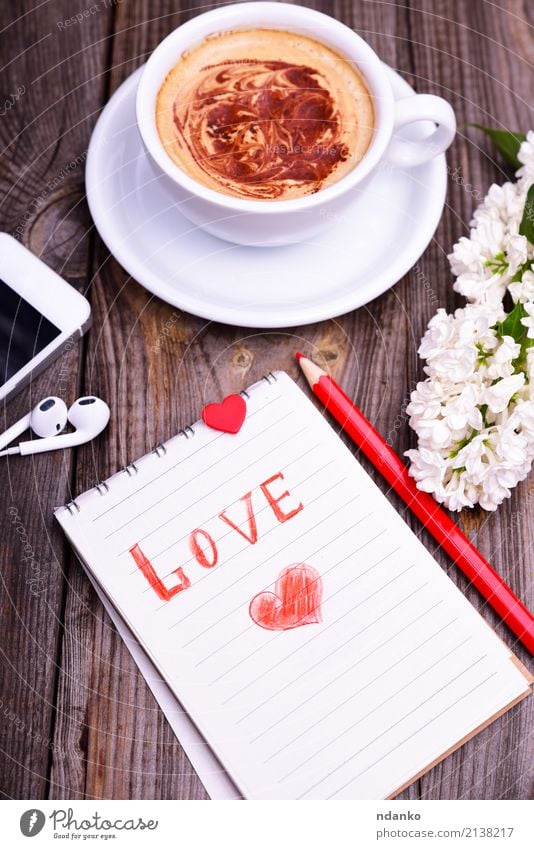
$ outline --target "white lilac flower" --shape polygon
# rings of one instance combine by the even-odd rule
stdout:
[[[507,183],[502,186],[493,185],[482,203],[474,214],[469,238],[462,237],[454,247],[449,257],[451,268],[457,278],[453,288],[473,303],[496,305],[502,301],[507,286],[533,255],[532,247],[524,236],[517,233],[524,208],[527,186],[520,183]]]
[[[521,318],[521,322],[527,329],[527,335],[529,339],[534,339],[534,302],[527,302],[524,304],[524,308],[527,313],[527,317]]]
[[[466,318],[472,321],[479,319],[484,319],[484,327],[493,328],[496,323],[502,321],[506,314],[501,301],[495,304],[481,303],[468,303],[466,306],[455,311],[455,317],[458,319]]]
[[[418,488],[429,493],[435,493],[441,491],[444,476],[446,472],[448,464],[438,451],[433,451],[424,447],[408,450],[406,454],[412,462],[410,473],[418,483]]]
[[[516,429],[520,427],[529,440],[534,443],[534,399],[520,400],[512,412],[508,421],[508,425]]]
[[[410,397],[410,402],[406,409],[407,414],[411,417],[410,422],[413,428],[419,416],[426,414],[429,418],[435,418],[439,415],[441,408],[441,402],[444,395],[440,385],[432,382],[428,378],[427,380],[418,382]]]
[[[517,433],[512,427],[505,427],[497,431],[495,443],[495,450],[497,455],[501,457],[503,461],[510,463],[511,467],[519,469],[523,468],[527,460],[528,439],[521,433]]]
[[[417,432],[420,439],[430,450],[439,450],[452,444],[451,434],[447,425],[442,419],[421,419],[418,424]]]
[[[473,498],[477,492],[471,487],[463,474],[454,472],[446,486],[443,495],[439,496],[437,500],[446,501],[450,510],[458,511],[466,507],[474,507],[474,502]]]
[[[454,317],[447,314],[444,308],[440,308],[430,322],[423,338],[418,352],[422,358],[428,359],[430,357],[441,354],[453,337],[454,331]]]
[[[518,482],[512,470],[497,464],[489,466],[485,482],[479,497],[479,503],[484,510],[491,511],[496,510],[503,500],[511,496],[511,490]]]
[[[472,345],[486,352],[492,351],[498,344],[498,339],[497,334],[492,325],[496,322],[493,310],[487,309],[482,310],[479,305],[469,305],[465,308],[460,310],[456,310],[455,315],[455,320],[458,342],[461,344]]]
[[[478,405],[481,403],[481,398],[480,387],[473,383],[464,385],[459,395],[450,398],[442,407],[442,415],[450,431],[454,432],[456,442],[463,440],[469,431],[482,429],[483,423],[483,419]]]
[[[483,477],[484,469],[488,462],[488,433],[484,432],[476,435],[459,450],[454,458],[454,467],[457,469],[465,469],[470,480],[476,485],[480,483]]]
[[[502,339],[501,343],[492,354],[487,365],[487,374],[488,378],[494,379],[506,377],[513,375],[515,370],[514,361],[519,357],[521,349],[520,344],[515,342],[512,336],[504,335]]]
[[[450,348],[442,351],[440,355],[435,357],[429,361],[429,365],[424,369],[427,374],[432,377],[437,377],[444,380],[450,380],[456,383],[462,381],[468,380],[474,373],[477,360],[477,350],[474,344],[469,345],[465,344],[454,348]]]
[[[487,195],[474,213],[471,223],[471,228],[476,228],[478,224],[488,218],[498,220],[503,224],[504,232],[517,231],[517,226],[522,215],[523,203],[521,195],[522,187],[517,183],[507,182],[502,185],[493,184],[488,191]]]
[[[501,413],[508,407],[512,398],[522,387],[525,381],[525,376],[523,372],[510,376],[499,380],[495,383],[487,387],[483,397],[484,402],[492,413]]]
[[[508,264],[508,277],[513,278],[522,267],[526,264],[529,259],[529,243],[526,237],[518,234],[509,235],[506,246],[506,257]]]
[[[508,289],[513,298],[514,302],[518,302],[525,303],[530,301],[534,303],[534,271],[530,269],[526,269],[518,281],[511,283]]]
[[[526,477],[534,460],[534,345],[528,343],[534,338],[534,245],[519,231],[529,187],[534,181],[534,134],[532,130],[518,152],[521,165],[516,183],[494,184],[473,216],[469,238],[463,236],[454,247],[449,259],[456,280],[454,286],[469,302],[451,315],[441,308],[430,322],[418,351],[425,362],[426,379],[416,385],[407,408],[410,424],[418,436],[418,446],[406,453],[410,460],[410,472],[420,489],[430,493],[453,511],[478,504],[486,510],[495,510],[517,483]],[[511,307],[504,305],[507,292],[518,306],[509,318]]]
[[[521,144],[518,154],[518,158],[522,165],[516,176],[522,180],[530,184],[534,182],[534,131],[528,131],[526,141]]]

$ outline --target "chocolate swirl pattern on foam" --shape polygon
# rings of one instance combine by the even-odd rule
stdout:
[[[306,187],[306,193],[316,192],[339,163],[345,161],[351,153],[342,138],[343,125],[333,97],[319,72],[311,67],[277,61],[258,61],[251,59],[225,62],[203,68],[200,77],[184,103],[183,92],[174,100],[173,117],[177,132],[200,168],[220,185],[222,191],[230,191],[244,198],[274,200],[283,198],[289,184]]]

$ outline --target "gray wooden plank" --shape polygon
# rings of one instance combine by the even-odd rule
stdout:
[[[57,2],[35,11],[32,4],[3,4],[0,11],[3,51],[3,93],[23,92],[0,122],[1,163],[0,168],[0,227],[13,233],[75,286],[85,289],[90,220],[82,201],[83,165],[93,112],[99,105],[102,88],[99,74],[104,46],[98,41],[106,31],[106,14],[99,16],[86,26],[73,27],[69,35],[57,25],[74,14],[69,2]],[[53,753],[54,707],[64,591],[63,559],[64,543],[52,520],[52,508],[65,500],[69,491],[71,456],[56,453],[25,459],[2,459],[2,595],[1,643],[2,649],[1,703],[10,716],[2,725],[3,770],[1,792],[5,797],[38,798],[46,796],[49,765]],[[11,423],[47,394],[61,394],[69,404],[75,399],[82,348],[75,346],[2,411],[2,423]],[[17,509],[17,523],[13,523],[9,509]],[[25,549],[35,559],[24,561]]]
[[[426,292],[437,290],[440,305],[451,309],[465,302],[452,292],[452,278],[445,257],[455,240],[467,230],[471,215],[492,182],[505,182],[510,173],[480,132],[465,127],[466,122],[476,122],[526,131],[532,123],[532,110],[526,109],[533,84],[533,44],[526,36],[527,23],[520,21],[532,16],[526,4],[514,1],[498,7],[481,2],[462,4],[419,2],[412,4],[409,19],[416,86],[450,99],[457,113],[460,133],[447,156],[449,173],[448,205],[432,246],[420,263],[428,285],[424,292],[418,287],[424,306]],[[529,798],[532,792],[534,747],[531,733],[534,709],[531,698],[492,725],[421,780],[421,798]],[[532,485],[526,480],[496,514],[463,511],[460,522],[486,556],[531,609],[533,604],[532,567],[533,511],[528,508],[527,494]],[[529,655],[472,587],[441,557],[450,575],[507,644],[528,665]],[[417,298],[400,289],[399,298],[406,298],[415,340],[419,340],[428,316],[428,309],[417,309]],[[407,385],[424,376],[419,362],[413,374],[414,358],[410,358]],[[414,436],[406,428],[398,434],[403,449],[414,442]]]

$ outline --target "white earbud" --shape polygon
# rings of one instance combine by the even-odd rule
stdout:
[[[37,436],[45,438],[53,437],[65,428],[67,421],[67,407],[63,400],[53,395],[44,399],[28,414],[13,425],[0,436],[0,449],[5,447],[30,427]]]
[[[75,430],[69,433],[22,442],[17,447],[6,450],[3,454],[17,454],[26,455],[45,452],[51,450],[74,447],[89,441],[101,433],[108,424],[110,416],[110,410],[107,404],[100,399],[93,396],[88,396],[77,399],[67,412],[68,421],[74,426]]]

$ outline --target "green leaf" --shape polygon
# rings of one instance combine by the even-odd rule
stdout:
[[[521,165],[517,157],[521,143],[526,140],[526,135],[522,133],[505,130],[500,130],[475,123],[465,125],[480,129],[488,136],[506,161],[512,165],[517,170]]]
[[[522,219],[519,228],[519,234],[526,237],[530,243],[534,245],[534,184],[532,184],[528,191],[526,199]]]
[[[528,315],[523,304],[517,301],[512,311],[506,317],[504,321],[498,324],[495,328],[500,337],[507,336],[511,336],[520,346],[520,351],[518,357],[511,362],[515,372],[522,370],[526,373],[525,366],[529,349],[534,347],[534,339],[528,338],[527,328],[521,323],[521,319]],[[528,374],[526,379],[528,380]]]
[[[506,316],[505,320],[497,325],[497,331],[500,337],[507,336],[511,336],[516,343],[521,343],[526,332],[525,326],[521,322],[521,318],[528,316],[522,303],[517,302],[511,312]]]

